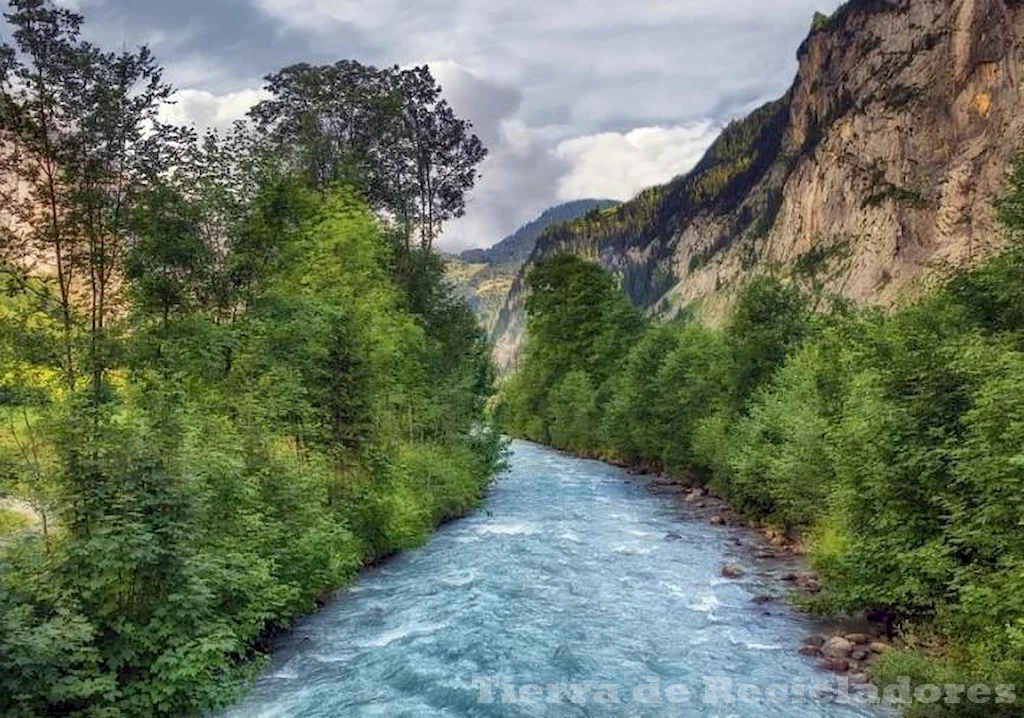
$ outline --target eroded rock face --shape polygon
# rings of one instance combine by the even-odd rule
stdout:
[[[830,254],[831,288],[857,301],[891,303],[908,283],[945,263],[959,267],[987,254],[1000,240],[991,201],[1000,192],[1009,160],[1024,142],[1024,46],[1024,7],[1008,7],[1004,0],[909,0],[897,3],[872,3],[883,9],[852,8],[830,28],[811,35],[802,52],[800,71],[792,93],[784,154],[799,159],[781,188],[782,203],[770,232],[753,249],[757,259],[793,265],[813,251]],[[687,256],[717,222],[709,217],[705,226],[684,227],[679,237],[676,269],[681,281],[671,290],[678,303],[701,298],[709,274],[718,285],[733,284],[743,275],[743,255],[731,248],[690,279],[686,269]],[[767,189],[770,177],[753,192]]]
[[[854,0],[812,33],[801,48],[799,73],[788,95],[738,125],[748,142],[747,157],[716,167],[730,179],[711,196],[694,190],[694,177],[707,170],[709,158],[688,178],[681,178],[643,200],[657,206],[644,215],[639,206],[622,205],[623,227],[581,227],[540,238],[534,259],[560,250],[594,259],[619,276],[634,302],[656,314],[670,314],[698,299],[706,321],[720,320],[750,273],[766,263],[802,268],[806,279],[859,302],[891,305],[904,294],[918,291],[932,276],[982,259],[1002,242],[991,201],[1000,194],[1009,163],[1024,144],[1024,2],[1013,0]],[[522,330],[522,294],[526,286],[521,275],[512,287],[497,328],[497,360],[507,367],[514,356]]]

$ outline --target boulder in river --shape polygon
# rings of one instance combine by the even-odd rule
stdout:
[[[722,567],[722,576],[728,579],[739,579],[744,575],[744,571],[740,566],[733,564],[728,564]]]
[[[815,646],[813,647],[820,648],[829,640],[825,637],[820,635],[811,635],[804,640],[804,645]]]
[[[722,526],[727,524],[726,519],[720,515],[715,514],[709,520],[710,524],[718,526]]]
[[[817,667],[821,670],[839,673],[847,673],[850,669],[850,662],[846,659],[840,659],[826,658],[819,663]]]

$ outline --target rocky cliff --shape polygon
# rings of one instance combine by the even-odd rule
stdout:
[[[685,306],[712,322],[720,318],[744,280],[759,269],[779,269],[860,302],[891,304],[937,273],[978,260],[1000,243],[991,201],[1000,191],[1009,162],[1024,146],[1024,0],[853,0],[830,17],[818,16],[799,54],[799,72],[786,96],[728,127],[694,171],[620,206],[551,230],[539,239],[531,261],[562,250],[593,258],[618,276],[634,302],[656,314],[671,315]],[[517,350],[523,331],[523,295],[529,262],[515,279],[495,328],[497,362],[507,368]]]

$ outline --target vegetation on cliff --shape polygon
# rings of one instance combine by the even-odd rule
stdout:
[[[461,253],[458,258],[468,264],[513,265],[517,268],[523,264],[532,253],[538,238],[550,228],[561,223],[570,222],[593,212],[607,209],[615,206],[619,203],[613,200],[581,199],[557,205],[546,210],[538,217],[487,249],[472,249]]]
[[[192,131],[160,124],[157,111],[172,93],[147,49],[108,54],[80,38],[81,17],[43,0],[13,0],[9,16],[15,44],[0,51],[5,216],[0,251],[0,654],[0,716],[15,718],[46,716],[196,716],[230,698],[242,686],[267,638],[307,611],[367,562],[420,543],[434,526],[475,506],[500,460],[500,441],[483,426],[483,407],[492,386],[488,349],[467,306],[450,295],[431,242],[442,219],[458,214],[483,149],[443,103],[429,73],[344,66],[283,71],[268,81],[273,99],[259,109],[260,132],[241,126],[231,135],[196,138]],[[359,74],[363,91],[319,105],[309,100],[343,71]],[[387,137],[370,137],[343,123],[372,111],[389,120]],[[398,226],[382,222],[371,209],[385,209]]]
[[[785,123],[788,96],[759,108],[746,117],[728,124],[695,169],[667,184],[647,189],[628,202],[586,215],[572,222],[556,225],[537,240],[539,258],[557,252],[569,252],[594,259],[604,251],[644,247],[660,241],[643,266],[625,266],[620,277],[632,301],[646,307],[660,299],[673,283],[672,273],[664,271],[663,262],[671,257],[670,240],[679,227],[703,212],[725,215],[736,209],[737,204],[778,158]],[[767,201],[759,214],[747,212],[737,216],[737,237],[749,230],[762,234],[771,226],[777,206]],[[722,250],[725,244],[708,249],[709,254]]]
[[[805,294],[798,283],[762,274],[747,285],[729,322],[719,331],[687,323],[646,324],[600,268],[565,254],[540,262],[531,275],[525,359],[503,390],[499,413],[510,433],[563,448],[698,476],[742,512],[808,535],[813,560],[826,582],[818,604],[822,610],[885,609],[900,620],[909,644],[919,643],[922,651],[894,652],[880,665],[880,678],[908,675],[925,684],[1021,684],[1024,680],[1024,537],[1019,508],[1024,501],[1020,438],[1024,420],[1024,164],[1013,173],[1010,192],[998,208],[1010,239],[1008,249],[978,268],[953,277],[940,290],[892,313]],[[1015,706],[997,702],[986,705],[909,706],[909,715],[1017,716]]]

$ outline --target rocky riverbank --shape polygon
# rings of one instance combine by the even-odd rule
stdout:
[[[690,486],[669,475],[643,473],[634,468],[628,471],[652,493],[674,499],[687,519],[705,522],[731,532],[731,543],[736,548],[735,561],[722,565],[722,577],[733,580],[754,576],[763,590],[751,599],[769,613],[773,603],[786,602],[803,607],[808,599],[822,591],[820,578],[810,567],[802,537],[786,532],[762,522],[747,521],[735,513],[728,502],[702,487]],[[867,616],[833,617],[824,620],[819,631],[802,639],[794,638],[793,650],[816,662],[818,670],[846,675],[852,684],[866,684],[872,681],[872,663],[895,646],[891,623],[884,614]],[[666,540],[677,540],[677,536],[669,534]]]

